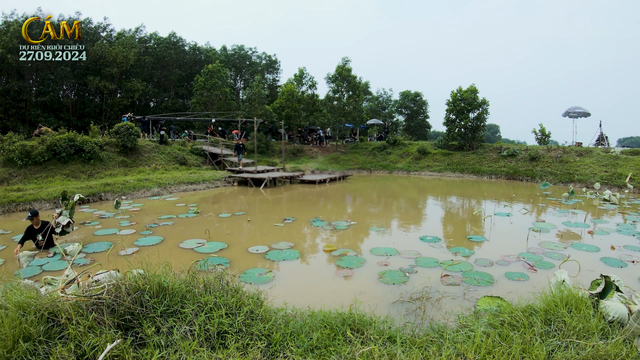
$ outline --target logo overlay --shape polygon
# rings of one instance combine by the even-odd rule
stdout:
[[[81,32],[81,21],[74,21],[71,27],[67,21],[60,21],[58,34],[51,21],[48,20],[53,16],[49,15],[45,19],[42,33],[39,39],[35,40],[31,38],[28,32],[29,27],[32,22],[43,20],[39,17],[31,17],[24,22],[22,28],[22,36],[29,45],[20,45],[20,61],[85,61],[86,57],[85,46],[81,44],[71,45],[52,44],[46,45],[40,44],[48,39],[53,40],[65,40],[65,34],[68,40],[82,41]]]

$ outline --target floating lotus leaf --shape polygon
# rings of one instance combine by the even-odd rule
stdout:
[[[601,257],[600,260],[607,265],[616,268],[624,268],[628,266],[629,265],[625,262],[617,258],[609,257]]]
[[[198,205],[199,204],[190,204],[187,206],[192,207],[194,207]]]
[[[533,226],[537,228],[544,229],[555,229],[558,227],[554,224],[545,222],[533,222]]]
[[[378,261],[376,264],[379,266],[390,266],[390,262],[386,261]]]
[[[348,226],[335,226],[334,229],[337,230],[345,230],[349,228]]]
[[[5,260],[1,258],[0,259],[0,266],[4,264],[5,262]]]
[[[238,216],[244,215],[247,213],[245,212],[236,212],[235,215]]]
[[[436,243],[441,241],[441,238],[440,238],[436,236],[428,236],[424,235],[426,236],[421,236],[419,237],[420,241],[427,243]]]
[[[557,213],[552,213],[552,216],[560,217],[562,218],[567,217],[567,214],[566,213],[562,213],[556,212]]]
[[[578,209],[572,209],[568,211],[571,213],[576,214],[586,214],[586,211]]]
[[[347,255],[342,257],[336,261],[336,265],[337,265],[343,268],[347,268],[352,269],[362,267],[366,263],[366,259],[363,258],[358,256],[351,256]]]
[[[520,272],[506,272],[505,275],[506,278],[513,281],[525,281],[529,280],[529,276],[527,274]]]
[[[101,229],[94,232],[94,235],[98,236],[111,235],[117,234],[119,231],[120,230],[115,228],[112,228],[108,229]]]
[[[224,213],[217,215],[221,218],[228,218],[232,216],[232,214],[228,213]]]
[[[335,226],[347,226],[351,225],[351,222],[345,221],[337,221],[330,223]]]
[[[58,245],[47,250],[52,254],[60,254],[61,250],[59,249],[65,250],[69,247],[79,245],[79,243],[68,243],[64,244],[56,244]]]
[[[481,271],[467,271],[462,273],[463,281],[464,282],[470,285],[479,286],[490,286],[495,282],[494,278],[491,274]]]
[[[137,246],[149,246],[156,245],[160,243],[164,240],[164,238],[160,236],[148,236],[146,237],[138,238],[133,244]]]
[[[93,226],[98,225],[101,223],[97,221],[92,221],[94,222],[90,222],[83,224],[87,226]]]
[[[174,205],[177,207],[182,207],[187,205],[185,204],[182,203]]]
[[[539,255],[527,252],[522,252],[518,254],[518,257],[522,258],[530,262],[532,262],[539,261],[543,259],[543,257]]]
[[[51,257],[40,258],[36,258],[29,262],[28,266],[42,266],[48,263],[62,259],[62,255],[58,253]]]
[[[20,241],[21,237],[22,239],[23,234],[19,234],[21,235],[16,235],[12,237],[11,236],[11,240],[15,241],[16,242]]]
[[[553,251],[547,251],[543,254],[546,258],[547,257],[554,260],[563,260],[567,258],[568,256],[568,255],[561,253]]]
[[[627,221],[638,222],[640,221],[640,217],[637,216],[627,215],[623,217],[625,218],[623,219],[629,220]]]
[[[385,231],[386,229],[381,227],[377,227],[373,226],[375,227],[370,227],[369,229],[370,231],[379,232]]]
[[[283,241],[281,242],[279,242],[272,245],[271,246],[272,249],[283,250],[292,248],[295,244],[291,242]]]
[[[527,249],[528,254],[529,253],[536,254],[542,254],[546,251],[544,249],[536,247],[531,247]]]
[[[85,245],[81,251],[85,253],[95,253],[107,251],[113,246],[113,242],[95,242],[97,243],[93,243]]]
[[[174,201],[179,199],[179,197],[168,197],[170,198],[165,198],[166,201]]]
[[[164,216],[159,216],[158,219],[166,219],[175,218],[178,216],[174,215],[162,215]]]
[[[494,213],[494,216],[503,217],[511,217],[512,215],[511,213],[501,212],[498,212]]]
[[[136,212],[140,210],[140,208],[132,208],[130,209],[129,210],[129,211],[134,212]]]
[[[536,268],[544,270],[548,270],[554,268],[555,266],[556,265],[552,263],[547,261],[541,260],[539,261],[535,261],[533,264]]]
[[[180,243],[178,246],[185,249],[193,249],[201,246],[207,243],[207,240],[203,239],[189,239]]]
[[[634,229],[632,229],[625,227],[620,227],[615,231],[618,233],[622,235],[629,236],[640,236],[640,232]]]
[[[354,272],[353,270],[349,269],[337,269],[336,271],[336,275],[342,277],[349,277],[353,276]]]
[[[538,244],[540,248],[551,250],[563,250],[567,249],[567,246],[563,244],[555,242],[543,241]]]
[[[137,222],[121,222],[119,225],[123,227],[134,226],[132,225],[137,225]]]
[[[274,280],[275,276],[274,272],[270,270],[262,268],[251,268],[242,273],[239,277],[239,281],[247,283],[256,285],[265,284],[270,282]]]
[[[551,184],[547,182],[544,182],[538,187],[543,190],[548,188],[552,185]]]
[[[206,271],[207,270],[215,270],[221,267],[229,267],[229,259],[225,257],[211,256],[213,257],[208,257],[204,259],[197,261],[194,266],[196,270]]]
[[[6,246],[4,245],[0,245],[0,250],[2,250],[6,248]]]
[[[195,251],[199,253],[214,253],[219,251],[228,247],[227,243],[221,242],[207,242],[201,246],[194,248],[194,252]]]
[[[248,250],[250,253],[254,253],[259,254],[268,252],[271,249],[267,246],[258,245],[260,246],[255,246],[248,248]]]
[[[161,198],[162,197],[156,196],[152,197],[147,198],[150,200],[157,200]]]
[[[419,257],[415,259],[415,265],[420,267],[427,268],[432,268],[439,267],[440,263],[438,259],[431,257]]]
[[[600,227],[599,230],[605,231],[611,233],[616,232],[616,229],[611,228],[607,227]]]
[[[126,219],[131,217],[128,215],[120,215],[122,216],[117,216],[114,218],[119,219]]]
[[[507,266],[511,264],[511,262],[504,260],[498,260],[494,263],[497,265],[503,266]]]
[[[13,276],[23,279],[29,278],[38,275],[43,272],[43,269],[39,266],[29,266],[15,272]]]
[[[603,236],[610,235],[610,233],[606,231],[602,230],[594,230],[593,233],[593,235],[598,235]]]
[[[192,218],[198,216],[195,214],[189,213],[187,214],[182,214],[178,215],[178,218]]]
[[[266,253],[265,256],[268,260],[277,261],[286,261],[295,260],[300,258],[300,252],[296,250],[292,249],[288,249],[284,250],[272,250]]]
[[[399,251],[400,258],[401,257],[408,259],[413,259],[417,258],[421,256],[421,254],[419,251],[415,250],[403,250]]]
[[[390,256],[399,255],[398,251],[394,248],[386,247],[375,247],[370,250],[371,255],[372,254],[378,256]]]
[[[0,235],[3,235],[12,233],[12,231],[2,230],[0,230]]]
[[[169,226],[174,225],[174,222],[162,222],[157,225],[161,226]]]
[[[345,255],[352,256],[356,256],[357,254],[358,253],[350,249],[338,249],[336,250],[331,252],[331,255],[336,256],[341,256]]]
[[[591,227],[589,225],[585,223],[575,222],[568,222],[566,221],[562,223],[562,224],[569,227],[580,228],[587,228]]]
[[[292,222],[296,220],[296,218],[294,217],[284,217],[286,218],[283,220],[288,221]]]
[[[386,284],[392,285],[396,285],[405,283],[409,280],[409,276],[403,272],[399,270],[385,270],[378,273],[378,279],[382,282]]]
[[[472,255],[476,252],[475,251],[468,249],[464,247],[454,247],[448,250],[454,255],[458,254],[460,256],[467,257]]]
[[[441,262],[440,263],[440,267],[447,271],[454,272],[460,272],[469,271],[473,269],[473,265],[465,261],[455,260],[446,260]]]
[[[91,258],[77,258],[73,261],[72,266],[84,266],[92,264],[95,260]]]
[[[508,255],[502,255],[501,258],[502,260],[510,262],[515,262],[520,261],[518,255],[510,254],[506,254]]]
[[[324,245],[323,247],[323,251],[326,252],[332,252],[338,249],[337,248],[337,247],[333,245]]]
[[[136,233],[136,230],[132,229],[126,229],[118,232],[118,235],[124,236],[125,235],[130,235]]]
[[[588,252],[599,252],[600,250],[600,248],[594,245],[587,244],[581,243],[574,243],[570,246],[573,248],[577,250]]]
[[[132,255],[133,254],[140,250],[139,249],[138,247],[130,247],[132,248],[127,248],[123,250],[119,251],[119,255],[124,256]]]
[[[69,267],[69,263],[66,261],[62,260],[58,260],[46,264],[42,266],[42,270],[47,271],[58,271],[63,270]]]
[[[115,216],[116,215],[115,213],[111,213],[105,212],[100,215],[100,218],[111,218]]]
[[[494,262],[492,260],[484,258],[477,258],[476,260],[475,258],[474,264],[481,267],[489,267],[493,266]]]
[[[313,223],[312,221],[312,226],[315,227],[323,227],[328,225],[328,222],[324,221],[314,221]]]
[[[153,233],[153,231],[147,230],[140,232],[141,235],[149,235]]]
[[[622,254],[621,256],[620,254],[620,259],[626,262],[629,262],[636,263],[640,262],[640,257],[634,255],[628,254]]]
[[[150,228],[154,228],[160,226],[157,224],[148,224],[150,225],[146,225],[145,227]]]
[[[624,245],[623,248],[627,250],[636,252],[640,252],[640,246],[628,245]]]
[[[548,229],[544,229],[535,227],[531,227],[530,230],[534,232],[541,233],[550,233],[550,230]]]
[[[272,225],[282,227],[284,226],[284,223],[276,223]]]
[[[488,240],[486,237],[478,235],[469,235],[471,236],[467,236],[467,239],[474,242],[483,242]]]
[[[164,199],[172,197],[172,195],[164,195],[160,197],[160,198]]]
[[[441,243],[429,243],[428,245],[433,248],[445,248],[445,245]]]
[[[463,280],[461,276],[453,274],[443,274],[440,279],[442,284],[446,286],[458,286],[462,284]]]
[[[549,191],[544,191],[546,192],[541,192],[546,195],[548,195],[552,193]]]

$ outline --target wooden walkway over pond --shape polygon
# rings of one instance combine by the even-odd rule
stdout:
[[[352,175],[351,174],[338,173],[340,174],[309,174],[303,176],[297,179],[303,183],[313,183],[318,184],[323,182],[327,183],[331,181],[336,181],[343,180]]]
[[[296,179],[304,175],[304,173],[300,172],[283,172],[281,171],[277,172],[273,172],[253,173],[237,173],[226,176],[229,178],[242,180],[246,180],[248,184],[254,187],[260,186],[260,188],[265,186],[270,187],[271,183],[275,186],[279,180],[283,184],[287,181],[291,184]]]

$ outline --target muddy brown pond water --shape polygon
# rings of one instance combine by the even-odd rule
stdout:
[[[635,221],[640,220],[639,201],[627,194],[618,207],[584,196],[575,196],[566,204],[561,197],[568,188],[552,186],[542,191],[537,184],[503,181],[400,176],[354,176],[343,182],[319,185],[294,185],[265,189],[237,187],[178,194],[157,198],[132,199],[115,212],[112,202],[96,203],[80,208],[76,218],[78,230],[59,239],[59,243],[80,242],[85,246],[97,242],[113,242],[112,250],[85,254],[101,265],[94,268],[125,270],[168,263],[179,271],[186,271],[198,260],[213,256],[228,258],[230,272],[239,275],[251,268],[264,268],[257,273],[275,275],[270,283],[254,286],[266,292],[273,303],[325,309],[343,309],[355,304],[374,313],[400,318],[417,309],[421,315],[436,317],[467,307],[483,294],[499,295],[511,300],[527,299],[545,288],[564,257],[572,259],[561,266],[575,277],[575,284],[586,285],[601,273],[617,274],[628,286],[638,289],[640,270],[640,243]],[[0,270],[7,279],[20,268],[12,253],[16,243],[12,238],[21,235],[28,222],[21,221],[25,214],[17,213],[0,217],[0,229],[12,232],[0,235],[0,258],[5,260]],[[292,242],[291,252],[251,253],[248,248],[262,245],[271,247],[278,242]],[[188,239],[225,243],[227,247],[216,252],[218,244],[192,249],[181,248],[179,244]],[[162,236],[162,243],[150,246],[134,245],[141,237]],[[93,235],[99,230],[136,230],[132,235]],[[62,271],[45,271],[29,279],[60,275]],[[140,250],[124,257],[119,252],[133,246]],[[188,215],[190,207],[201,211],[197,216]],[[42,219],[49,219],[53,211],[42,211]],[[332,246],[347,251],[329,252]],[[33,250],[32,242],[28,242],[24,250]],[[279,256],[294,260],[277,261]],[[196,240],[187,247],[201,245]]]

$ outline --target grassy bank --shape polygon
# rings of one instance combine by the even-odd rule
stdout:
[[[108,358],[127,359],[223,359],[461,359],[571,359],[634,358],[639,355],[632,343],[622,338],[620,326],[607,323],[589,298],[568,290],[557,290],[541,294],[535,302],[487,312],[479,311],[460,317],[454,328],[436,324],[416,331],[396,325],[390,320],[352,310],[345,312],[319,311],[274,307],[268,304],[261,293],[245,290],[231,278],[222,274],[195,274],[177,275],[166,270],[161,273],[127,277],[110,287],[103,297],[64,302],[56,295],[43,296],[33,288],[15,283],[2,286],[0,301],[0,359],[50,359],[97,358],[109,343],[122,339],[121,343],[110,351]]]
[[[107,199],[112,196],[134,193],[138,191],[198,184],[209,184],[221,180],[226,174],[203,165],[205,159],[186,147],[175,144],[168,146],[160,146],[155,142],[141,141],[137,152],[125,157],[107,146],[103,151],[101,160],[88,163],[77,160],[64,164],[51,161],[43,165],[19,167],[4,163],[0,169],[0,209],[11,210],[21,204],[57,200],[62,190],[83,194],[87,198]]]

